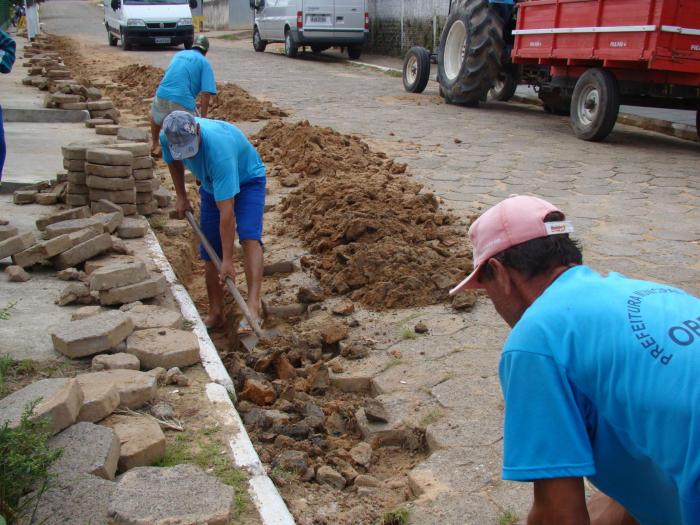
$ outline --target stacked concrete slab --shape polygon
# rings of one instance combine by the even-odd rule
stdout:
[[[110,148],[95,148],[87,150],[85,169],[90,206],[102,200],[108,200],[121,208],[124,215],[134,215],[137,210],[136,202],[135,183],[133,175],[134,156],[131,152],[123,148],[118,149],[110,146]]]
[[[160,186],[160,180],[154,176],[153,164],[153,160],[150,154],[150,148],[148,142],[122,142],[112,146],[116,149],[132,152],[133,158],[133,176],[135,183],[135,199],[137,212],[142,215],[150,215],[157,211],[159,205],[154,193]]]
[[[71,144],[66,146],[62,147],[63,161],[63,167],[67,172],[66,179],[68,184],[65,199],[66,204],[74,207],[89,205],[88,189],[86,185],[86,178],[85,167],[86,151],[89,146],[82,144]]]

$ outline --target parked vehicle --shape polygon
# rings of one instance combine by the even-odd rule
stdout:
[[[194,40],[194,29],[191,9],[197,6],[197,0],[104,0],[104,18],[109,46],[116,46],[119,39],[122,49],[129,50],[135,45],[175,45],[184,44],[185,49],[190,49]]]
[[[419,46],[410,50],[404,62],[404,87],[409,92],[423,92],[429,78],[431,61],[438,64],[438,78],[441,93],[447,102],[476,106],[489,95],[496,100],[509,100],[520,83],[532,85],[536,89],[546,111],[556,114],[569,114],[574,133],[583,140],[601,141],[613,130],[621,104],[652,107],[695,110],[697,127],[700,136],[700,2],[695,0],[518,0],[455,0],[450,2],[450,9],[436,55]]]
[[[284,42],[286,55],[291,58],[297,57],[299,48],[309,47],[316,54],[332,47],[346,48],[350,59],[359,59],[369,30],[369,17],[367,7],[367,0],[250,0],[250,7],[254,10],[253,45],[256,51],[263,52],[269,42]]]

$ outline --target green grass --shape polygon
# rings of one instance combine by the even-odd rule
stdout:
[[[171,467],[181,464],[194,464],[216,476],[221,482],[234,488],[235,500],[235,518],[239,517],[247,510],[249,503],[246,484],[247,480],[246,474],[232,465],[232,459],[224,447],[216,438],[221,429],[215,426],[193,431],[186,431],[177,435],[174,442],[167,445],[165,456],[154,466],[165,467]]]
[[[274,467],[270,473],[271,478],[293,479],[298,476],[293,472],[288,470],[281,467]]]
[[[409,520],[409,513],[407,509],[403,508],[399,508],[391,511],[388,511],[383,514],[381,519],[377,525],[407,525]]]
[[[401,332],[401,338],[405,340],[413,340],[417,338],[417,335],[414,330],[412,330],[409,328],[404,328]]]
[[[403,73],[400,71],[395,70],[391,69],[392,70],[386,70],[385,69],[384,74],[391,77],[399,78],[403,76]]]
[[[518,522],[519,517],[517,513],[510,511],[505,511],[499,516],[498,525],[512,525]]]
[[[11,316],[11,311],[13,310],[17,303],[17,301],[14,301],[9,303],[4,307],[0,308],[0,320],[9,320]]]

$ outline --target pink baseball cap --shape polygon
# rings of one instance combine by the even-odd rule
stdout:
[[[544,223],[545,217],[552,212],[561,212],[557,207],[542,199],[531,196],[513,196],[502,201],[486,211],[471,225],[468,232],[473,248],[473,257],[474,271],[449,292],[451,296],[465,289],[482,288],[477,278],[479,270],[493,256],[511,247],[530,240],[546,236],[573,232],[573,227],[569,221],[550,222]]]

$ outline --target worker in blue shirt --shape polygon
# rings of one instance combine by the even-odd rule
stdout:
[[[583,265],[579,245],[569,237],[574,227],[555,206],[537,197],[517,196],[504,200],[480,216],[468,230],[474,252],[474,271],[451,292],[469,288],[484,288],[501,317],[513,328],[502,350],[499,373],[505,403],[503,477],[508,480],[534,482],[534,501],[527,524],[692,525],[700,523],[700,311],[700,299],[672,286],[632,279],[613,273],[603,276]],[[582,478],[587,477],[599,491],[587,502]]]
[[[6,74],[10,72],[15,61],[16,51],[16,43],[8,34],[1,30],[0,31],[0,73]],[[6,156],[6,145],[4,135],[4,129],[2,108],[0,105],[0,182],[1,184],[4,164]]]
[[[186,112],[176,111],[165,117],[160,138],[164,160],[167,164],[176,190],[176,210],[181,219],[186,211],[191,209],[184,182],[184,168],[187,167],[200,182],[200,217],[201,229],[223,262],[219,273],[202,246],[199,254],[205,262],[205,277],[209,301],[209,311],[204,324],[209,328],[221,328],[225,323],[223,286],[227,276],[235,281],[234,244],[236,231],[244,253],[244,267],[248,292],[247,305],[256,321],[260,321],[263,267],[262,235],[266,180],[264,164],[254,147],[237,127],[226,122],[195,117]],[[243,319],[238,329],[240,335],[246,335],[253,330]]]
[[[167,115],[173,111],[185,111],[197,115],[196,98],[200,96],[199,116],[207,117],[211,95],[216,95],[217,91],[213,70],[206,57],[209,47],[209,41],[206,36],[200,35],[195,40],[191,49],[178,52],[173,57],[156,91],[151,108],[152,156],[159,156],[159,135],[163,121]]]

